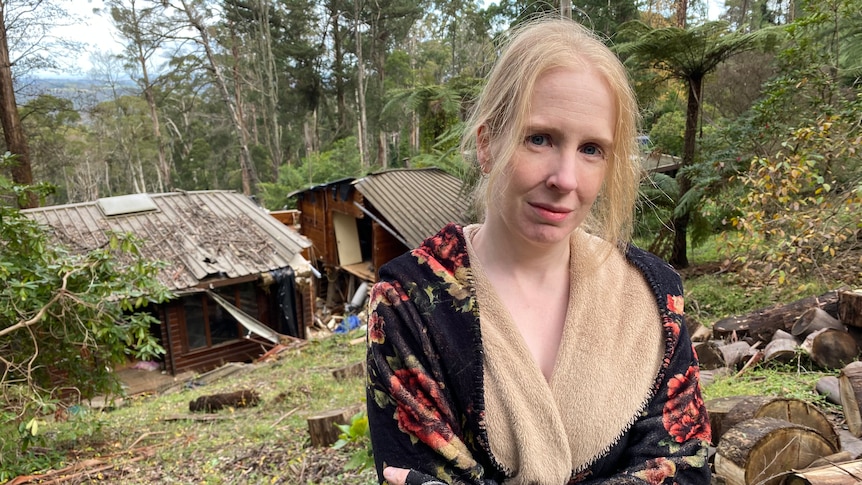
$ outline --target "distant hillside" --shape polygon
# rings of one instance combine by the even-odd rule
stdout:
[[[40,77],[41,78],[19,79],[16,83],[16,100],[20,106],[32,99],[44,94],[48,94],[73,101],[76,109],[86,109],[104,101],[112,99],[115,95],[127,95],[136,93],[138,89],[134,82],[129,79],[118,81],[116,85],[112,86],[86,78],[66,78],[58,77],[54,78]]]

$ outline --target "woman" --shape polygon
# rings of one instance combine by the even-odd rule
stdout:
[[[707,445],[711,433],[699,389],[697,361],[683,323],[681,282],[677,274],[658,258],[627,244],[639,176],[636,144],[637,106],[623,67],[614,55],[588,31],[571,21],[542,19],[516,30],[488,79],[465,135],[464,153],[473,153],[483,174],[475,196],[484,212],[484,223],[463,228],[451,224],[416,249],[382,267],[371,297],[368,331],[368,415],[378,475],[393,485],[421,483],[500,483],[554,485],[570,483],[708,483]]]

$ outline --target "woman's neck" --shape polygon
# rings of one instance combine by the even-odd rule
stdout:
[[[544,245],[530,244],[525,241],[514,239],[509,233],[496,230],[495,225],[486,223],[479,227],[473,235],[472,244],[476,253],[486,270],[497,271],[505,271],[513,275],[525,276],[534,279],[543,279],[549,276],[568,272],[571,248],[571,241],[567,239],[552,245]]]

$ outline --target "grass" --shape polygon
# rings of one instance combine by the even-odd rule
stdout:
[[[9,452],[15,452],[26,463],[57,469],[74,462],[97,460],[110,468],[94,473],[94,478],[117,484],[171,483],[226,484],[233,483],[291,483],[318,484],[337,483],[370,484],[376,481],[374,471],[350,472],[344,470],[344,465],[355,450],[349,446],[339,450],[311,448],[305,418],[329,410],[364,405],[364,383],[361,377],[336,382],[330,371],[364,360],[365,345],[350,345],[350,340],[362,335],[355,332],[311,341],[303,348],[281,353],[277,361],[247,366],[248,371],[232,375],[205,386],[183,388],[176,392],[136,397],[112,412],[89,412],[71,416],[68,421],[46,422],[31,449],[23,454],[6,444],[0,469],[9,468]],[[188,402],[202,395],[235,391],[242,389],[255,389],[263,401],[256,407],[222,410],[217,421],[198,421],[171,418],[178,415],[189,415]]]

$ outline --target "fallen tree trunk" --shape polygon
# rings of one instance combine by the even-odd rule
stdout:
[[[807,297],[788,304],[778,305],[739,316],[730,317],[720,320],[714,324],[713,329],[714,337],[718,339],[727,339],[735,332],[739,338],[747,335],[764,342],[769,342],[776,330],[790,331],[797,318],[805,311],[813,307],[821,308],[833,316],[837,316],[838,291],[831,291],[819,296]]]
[[[816,459],[833,454],[838,451],[833,445],[817,432],[810,428],[779,419],[766,417],[744,421],[727,431],[719,443],[715,458],[715,474],[724,477],[727,485],[778,485],[792,470],[804,468]]]
[[[189,402],[189,410],[192,412],[212,412],[227,408],[253,407],[260,403],[260,398],[257,392],[253,390],[242,390],[234,392],[202,396]]]

